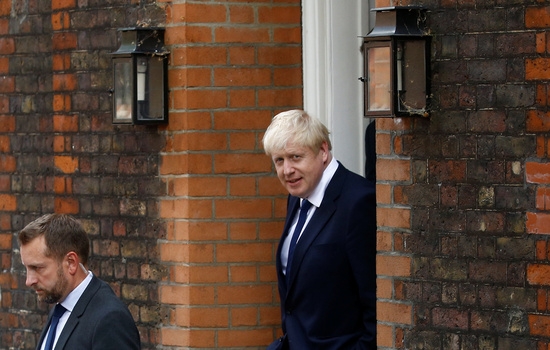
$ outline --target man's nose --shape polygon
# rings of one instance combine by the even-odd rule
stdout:
[[[285,175],[291,174],[294,170],[293,166],[292,166],[291,162],[287,161],[284,161],[283,166],[283,170]]]
[[[36,283],[36,278],[34,274],[34,273],[27,271],[26,280],[26,286],[29,287],[30,287]]]

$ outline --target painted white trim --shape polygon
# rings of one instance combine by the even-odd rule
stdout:
[[[363,63],[360,49],[362,41],[361,36],[367,35],[369,16],[369,0],[302,0],[303,21],[304,109],[322,120],[332,133],[333,153],[347,168],[360,174],[364,174],[364,130],[367,124],[363,117],[363,85],[358,79],[363,75]]]
[[[331,87],[329,70],[331,66],[329,50],[326,45],[329,43],[328,36],[328,10],[329,0],[302,0],[303,27],[302,32],[303,36],[304,90],[304,108],[309,113],[317,117],[326,123],[331,108],[329,106],[332,99],[329,99]]]

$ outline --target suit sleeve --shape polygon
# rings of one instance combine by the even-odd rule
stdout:
[[[96,329],[93,333],[92,350],[137,350],[141,349],[139,334],[133,320],[125,310],[114,310],[109,313],[97,324]]]
[[[373,184],[357,201],[357,203],[351,205],[349,220],[350,223],[347,242],[347,250],[350,262],[360,295],[363,318],[364,331],[362,336],[354,347],[357,350],[365,350],[376,349],[376,270],[375,266],[376,258],[376,201],[374,188]]]

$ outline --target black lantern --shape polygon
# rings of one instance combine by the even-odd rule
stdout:
[[[167,73],[167,58],[169,53],[164,47],[164,28],[125,28],[119,29],[121,42],[117,51],[112,53],[113,65],[113,123],[121,124],[158,124],[167,122],[168,110],[167,98],[168,94]]]
[[[363,45],[365,77],[360,79],[365,83],[365,117],[386,117],[419,115],[428,116],[427,106],[430,92],[428,80],[429,74],[430,38],[425,29],[425,11],[422,7],[404,6],[371,9],[375,12],[375,25],[371,32],[364,37]]]

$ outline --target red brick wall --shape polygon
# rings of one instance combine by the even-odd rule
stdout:
[[[160,326],[160,344],[164,346],[203,348],[263,348],[275,338],[280,323],[274,257],[284,215],[286,199],[282,187],[272,175],[272,164],[261,148],[261,138],[273,115],[282,110],[300,107],[302,103],[300,1],[230,3],[217,1],[178,3],[170,7],[166,37],[172,49],[170,71],[171,106],[170,123],[164,132],[168,143],[161,155],[160,174],[167,187],[167,196],[159,202],[160,215],[168,224],[167,237],[159,242],[161,262],[168,268],[168,277],[159,285],[160,301],[170,311]]]
[[[273,260],[285,210],[284,190],[273,175],[271,163],[261,148],[260,139],[272,116],[281,110],[302,107],[300,1],[180,2],[160,1],[146,5],[141,2],[111,1],[95,5],[71,0],[21,3],[7,0],[0,3],[0,245],[2,302],[0,312],[0,346],[34,350],[47,310],[26,287],[13,233],[41,214],[48,212],[68,212],[80,218],[90,233],[92,244],[91,270],[109,283],[129,306],[141,332],[143,348],[262,348],[278,335],[280,318]],[[139,25],[166,26],[166,44],[169,49],[170,121],[167,126],[153,127],[116,126],[111,123],[111,53],[117,49],[117,29]]]
[[[35,294],[25,286],[24,269],[21,265],[14,233],[30,221],[44,213],[57,212],[70,213],[81,219],[90,235],[92,246],[91,270],[109,283],[129,307],[140,330],[144,349],[155,349],[157,341],[156,327],[162,317],[158,296],[158,282],[166,272],[159,263],[157,239],[165,234],[165,224],[159,220],[157,198],[165,194],[164,185],[158,176],[161,150],[166,141],[156,128],[121,126],[114,126],[111,122],[109,90],[112,78],[110,53],[117,49],[117,28],[133,25],[146,13],[149,20],[164,23],[165,12],[157,6],[128,6],[126,1],[109,1],[109,5],[94,5],[73,1],[20,1],[2,0],[0,4],[0,256],[1,264],[0,348],[34,349],[48,310],[48,306],[37,303]]]

